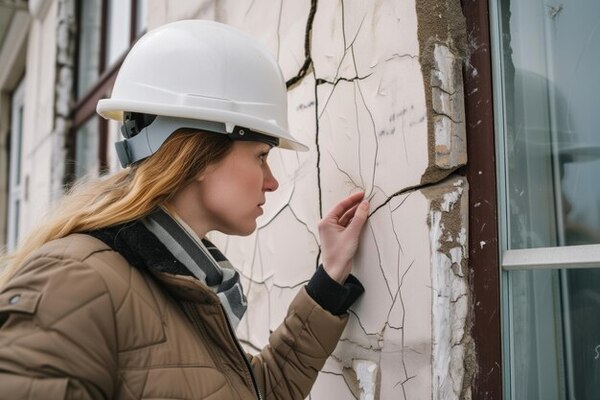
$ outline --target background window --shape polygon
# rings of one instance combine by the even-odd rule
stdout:
[[[101,37],[102,0],[89,0],[80,2],[79,25],[78,60],[77,99],[81,98],[97,81],[100,73]]]
[[[77,162],[75,166],[75,177],[77,179],[89,173],[97,172],[99,167],[99,158],[98,154],[100,134],[99,131],[99,124],[97,118],[91,118],[76,131],[75,140],[75,158]]]
[[[96,103],[102,98],[106,97],[114,83],[119,68],[125,55],[133,43],[145,32],[147,15],[147,0],[79,0],[77,4],[78,25],[76,98],[77,102],[73,110],[73,125],[70,141],[69,159],[74,160],[69,164],[68,180],[71,181],[80,177],[85,173],[102,173],[109,168],[108,162],[107,123],[95,113]]]
[[[8,209],[7,251],[14,250],[18,242],[19,236],[19,229],[20,211],[24,196],[23,184],[21,175],[22,154],[24,95],[25,78],[18,85],[12,95],[11,104],[11,117],[9,165]]]
[[[600,281],[600,257],[580,261],[583,250],[593,249],[589,254],[600,254],[600,187],[598,183],[600,167],[600,138],[597,120],[600,110],[597,94],[600,90],[600,80],[595,72],[600,64],[600,3],[596,0],[567,0],[560,3],[541,1],[496,0],[491,7],[495,41],[495,96],[499,157],[499,187],[502,228],[504,279],[504,306],[507,398],[527,400],[578,399],[600,399]],[[558,248],[564,265],[557,265],[544,256]]]
[[[108,0],[107,5],[107,36],[106,65],[112,65],[129,49],[131,40],[131,27],[132,23],[131,8],[132,4],[128,1],[118,0]],[[135,17],[134,21],[138,20]]]

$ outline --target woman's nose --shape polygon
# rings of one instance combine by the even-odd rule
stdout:
[[[264,177],[263,188],[264,191],[272,192],[276,190],[279,186],[279,184],[277,180],[273,175],[269,167],[267,165]]]

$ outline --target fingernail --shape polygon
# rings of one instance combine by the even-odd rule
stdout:
[[[369,201],[367,200],[363,200],[361,203],[360,207],[364,209],[367,209],[369,206]]]

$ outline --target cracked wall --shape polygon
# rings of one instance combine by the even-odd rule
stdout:
[[[213,19],[236,26],[266,44],[278,59],[288,84],[289,120],[292,134],[311,148],[307,154],[273,150],[269,159],[280,184],[278,191],[268,194],[265,211],[253,236],[241,238],[213,234],[213,238],[241,272],[250,305],[237,333],[248,350],[257,350],[267,344],[269,333],[279,325],[293,296],[310,277],[321,259],[316,225],[323,214],[341,198],[359,189],[366,191],[372,206],[359,251],[354,261],[354,274],[363,282],[367,293],[350,309],[350,320],[341,340],[319,376],[310,397],[314,399],[468,399],[474,370],[472,342],[469,333],[471,308],[467,259],[467,181],[453,172],[466,163],[466,154],[462,75],[463,45],[466,34],[458,0],[434,1],[318,1],[264,0],[176,1],[161,0],[149,4],[149,28],[183,18]]]

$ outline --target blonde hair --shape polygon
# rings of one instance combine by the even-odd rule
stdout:
[[[27,256],[47,242],[67,236],[73,233],[90,231],[139,219],[173,198],[178,191],[186,186],[209,165],[223,159],[229,152],[233,142],[225,135],[206,133],[191,129],[180,129],[171,135],[155,154],[131,168],[119,171],[107,177],[79,182],[72,187],[54,210],[50,213],[51,218],[39,226],[13,254],[3,255],[1,264],[8,264],[0,279],[1,288],[17,271]]]

